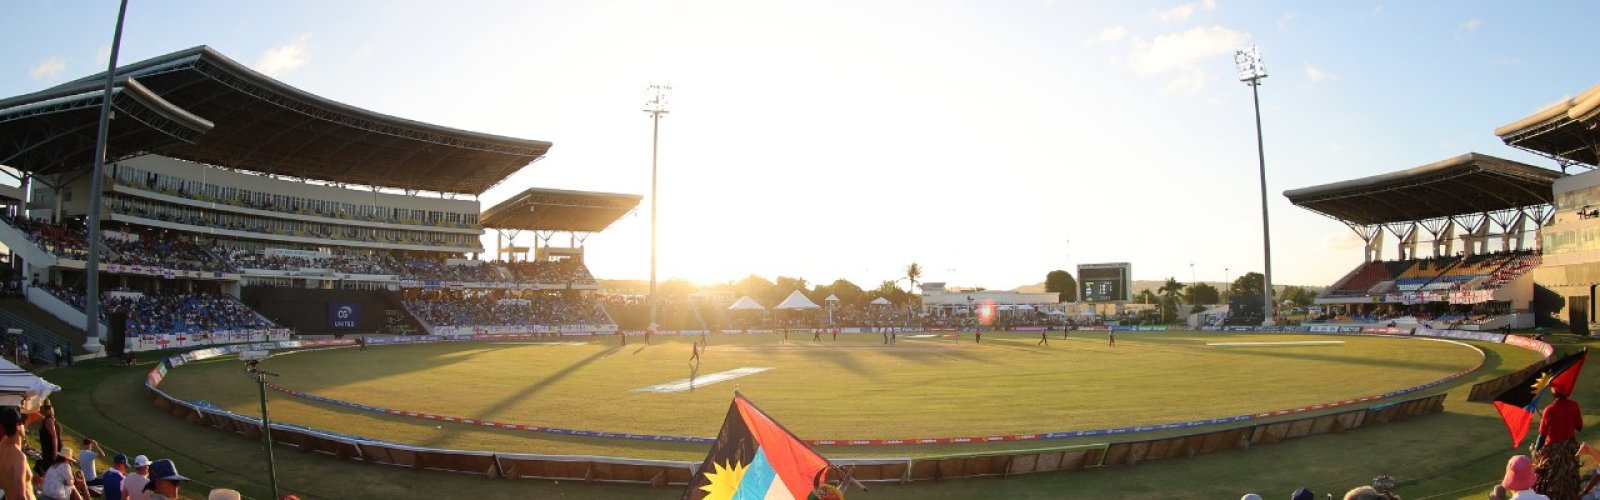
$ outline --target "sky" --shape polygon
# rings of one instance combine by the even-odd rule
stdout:
[[[1235,79],[1234,49],[1257,44],[1269,75],[1260,88],[1275,284],[1328,286],[1362,261],[1360,240],[1341,223],[1288,204],[1282,191],[1404,169],[1474,151],[1555,169],[1554,162],[1504,146],[1491,130],[1600,83],[1581,53],[1600,7],[1596,2],[1269,2],[1213,0],[1143,2],[809,1],[201,2],[131,0],[120,59],[124,64],[202,44],[305,91],[377,112],[453,127],[554,143],[551,153],[481,196],[485,208],[531,186],[649,195],[652,123],[642,109],[650,83],[669,83],[674,90],[659,132],[659,277],[714,283],[755,275],[803,277],[815,283],[847,278],[869,289],[919,262],[924,280],[998,289],[1037,283],[1051,270],[1098,262],[1131,262],[1134,278],[1220,281],[1263,268],[1257,149],[1250,89]],[[28,93],[105,69],[117,3],[83,0],[8,4],[8,42],[0,45],[0,97]],[[650,273],[648,197],[636,211],[586,241],[587,263],[601,279],[643,279]]]

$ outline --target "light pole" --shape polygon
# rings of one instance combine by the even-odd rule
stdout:
[[[1240,81],[1244,82],[1252,89],[1258,145],[1258,155],[1260,174],[1260,188],[1262,207],[1264,262],[1263,284],[1264,312],[1263,325],[1269,326],[1275,324],[1274,317],[1275,307],[1271,277],[1270,229],[1265,171],[1264,149],[1259,100],[1259,84],[1267,75],[1262,62],[1258,47],[1252,45],[1249,49],[1236,50],[1236,61]]]
[[[96,149],[93,156],[86,242],[87,246],[85,296],[85,329],[86,341],[84,348],[92,353],[100,350],[99,312],[100,308],[98,275],[101,241],[101,223],[103,176],[107,148],[115,74],[128,0],[121,0],[104,84],[97,132]],[[55,216],[60,220],[60,213]]]
[[[272,498],[279,498],[279,492],[276,478],[273,448],[265,387],[265,376],[278,376],[278,374],[259,369],[258,364],[261,358],[265,358],[265,351],[257,353],[258,359],[251,359],[246,361],[246,370],[258,384],[260,402],[262,429],[267,457],[267,468],[269,476],[269,481],[272,491]]]
[[[659,137],[659,122],[663,115],[668,114],[667,106],[668,96],[673,88],[668,84],[651,84],[646,91],[650,93],[650,100],[646,102],[644,109],[652,118],[652,152],[650,228],[650,275],[648,305],[649,311],[647,329],[647,334],[656,330],[658,305],[657,294],[657,163]]]

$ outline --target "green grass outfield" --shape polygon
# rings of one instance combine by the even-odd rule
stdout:
[[[832,425],[827,411],[809,412],[797,395],[792,409],[777,389],[788,387],[795,393],[832,394],[824,381],[917,381],[911,391],[923,391],[928,380],[989,383],[965,385],[993,402],[973,409],[959,396],[943,393],[941,403],[885,392],[872,398],[843,387],[833,403],[885,414],[890,426],[845,427],[896,436],[915,425],[916,434],[976,423],[993,432],[1076,429],[1095,425],[1029,426],[1041,423],[1093,422],[1093,411],[1068,418],[1027,419],[1017,408],[1052,408],[1049,398],[1074,399],[1092,388],[1156,415],[1180,412],[1195,400],[1206,400],[1192,416],[1209,416],[1221,398],[1238,404],[1292,397],[1275,381],[1288,380],[1345,397],[1410,385],[1408,377],[1430,380],[1477,362],[1475,351],[1436,342],[1335,337],[1350,342],[1342,346],[1208,348],[1200,341],[1277,341],[1281,335],[1122,334],[1115,352],[1104,346],[1103,333],[1063,343],[1056,336],[1048,353],[1033,345],[1035,337],[986,335],[982,348],[960,347],[945,341],[903,341],[899,347],[869,349],[877,339],[856,336],[830,354],[854,357],[862,366],[852,369],[816,353],[827,348],[758,348],[778,344],[775,338],[717,337],[702,372],[716,371],[714,359],[739,355],[774,361],[773,371],[737,380],[740,388],[802,436],[804,426]],[[1450,491],[1476,498],[1499,473],[1510,450],[1503,428],[1489,405],[1464,402],[1465,384],[1488,379],[1531,362],[1534,354],[1509,346],[1475,343],[1489,352],[1486,367],[1451,386],[1445,413],[1402,423],[1181,460],[1062,473],[879,487],[852,498],[966,498],[984,496],[1051,498],[1097,494],[1110,497],[1233,498],[1249,490],[1277,496],[1303,485],[1321,492],[1343,491],[1381,472],[1399,477],[1408,500]],[[373,348],[368,354],[349,351],[287,355],[267,364],[284,373],[304,362],[308,368],[284,377],[284,384],[338,398],[332,391],[356,391],[354,399],[377,404],[383,388],[406,391],[421,411],[431,402],[477,391],[473,385],[415,386],[421,374],[494,365],[497,355],[523,361],[495,372],[521,385],[501,386],[480,410],[513,421],[561,426],[557,418],[591,418],[537,406],[571,387],[628,389],[683,377],[654,375],[649,358],[687,358],[687,344],[659,341],[657,346],[616,349],[610,345],[555,347],[473,344]],[[112,450],[175,458],[188,476],[266,496],[260,444],[192,425],[156,410],[138,388],[149,365],[133,368],[88,364],[46,375],[68,389],[55,397],[67,425],[103,440]],[[539,481],[493,481],[477,477],[348,462],[279,448],[280,478],[288,490],[323,498],[375,498],[401,495],[441,498],[674,498],[677,492],[618,485],[577,486]],[[386,427],[424,426],[410,442],[443,447],[472,440],[533,442],[541,448],[516,447],[512,450],[545,453],[565,446],[591,450],[602,444],[579,440],[531,439],[523,432],[445,432],[423,422],[324,408],[331,430],[374,437]],[[219,360],[182,367],[163,386],[184,397],[201,397],[185,391],[207,391],[208,400],[243,412],[253,411],[254,395],[235,360]],[[669,418],[631,419],[659,431],[705,425],[704,436],[713,433],[735,382],[725,382],[691,394],[636,394],[681,399],[662,410]],[[840,448],[823,452],[842,457],[841,450],[880,456],[984,451],[986,444],[941,447]],[[579,426],[611,431],[604,423],[630,418],[609,399],[571,400],[568,407],[594,406],[616,416]],[[676,458],[699,459],[703,446],[652,448],[648,442],[631,449]],[[297,422],[294,408],[319,406],[273,394],[274,417]],[[430,370],[407,369],[386,356],[404,356],[413,361],[433,360]],[[1580,385],[1579,401],[1586,403],[1599,393],[1593,382]],[[892,407],[914,399],[925,409],[910,415]],[[327,381],[311,377],[355,371],[367,376]],[[525,357],[589,360],[538,365]],[[1031,389],[1007,392],[1014,382],[1026,379]],[[1013,444],[1021,449],[1057,443],[1036,441]],[[1233,379],[1249,365],[1253,377]],[[1196,382],[1242,380],[1244,385]],[[960,348],[957,353],[923,346]],[[1204,394],[1196,387],[1221,388]]]
[[[619,347],[614,341],[581,343],[479,342],[374,347],[365,353],[346,348],[277,356],[262,364],[283,386],[339,400],[426,413],[577,429],[685,436],[715,436],[735,387],[798,435],[810,439],[859,439],[976,436],[1109,428],[1233,416],[1377,394],[1422,384],[1477,366],[1479,352],[1455,343],[1388,338],[1293,335],[1187,334],[1123,335],[1122,346],[1108,347],[1105,335],[1081,333],[1064,340],[1058,332],[1048,346],[1037,345],[1038,335],[986,335],[983,343],[940,338],[906,339],[885,346],[878,335],[844,335],[837,341],[783,340],[777,335],[718,336],[703,356],[702,375],[742,367],[765,367],[771,370],[682,393],[651,393],[632,390],[687,378],[690,339],[669,338]],[[429,447],[555,454],[583,454],[690,460],[701,458],[705,445],[561,436],[361,413],[322,403],[288,398],[274,406],[275,420],[332,430],[360,418],[360,436]],[[232,359],[174,370],[161,387],[179,399],[204,400],[244,415],[257,412],[257,392]],[[838,456],[913,456],[1004,447],[1030,448],[1071,443],[1054,439],[980,446],[832,447],[821,451]],[[1343,344],[1212,347],[1213,342],[1297,342],[1339,342]]]

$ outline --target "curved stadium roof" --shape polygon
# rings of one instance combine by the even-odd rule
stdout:
[[[1600,84],[1581,92],[1577,97],[1564,100],[1531,115],[1496,129],[1494,133],[1509,145],[1564,162],[1584,164],[1591,167],[1600,166]]]
[[[75,170],[87,172],[97,140],[99,114],[104,95],[103,84],[92,89],[63,89],[32,94],[28,100],[19,98],[0,100],[0,157],[0,163],[31,172],[47,174]],[[158,96],[135,80],[125,79],[115,82],[112,92],[112,108],[117,118],[112,120],[108,136],[108,156],[117,158],[194,142],[215,125],[211,122],[189,113]]]
[[[1551,203],[1553,181],[1566,175],[1556,171],[1477,153],[1469,153],[1441,161],[1405,170],[1340,182],[1286,191],[1284,195],[1295,205],[1353,224],[1366,225],[1423,220],[1520,208]]]
[[[144,134],[112,139],[115,153],[152,152],[176,158],[247,171],[332,182],[447,193],[480,194],[519,169],[541,158],[552,147],[549,142],[513,138],[450,128],[382,114],[322,98],[256,72],[204,45],[118,67],[118,79],[136,79],[150,94],[167,102],[174,109],[216,123],[212,129],[192,141],[145,140]],[[18,169],[40,173],[88,168],[89,152],[62,152],[52,159],[24,155],[19,160],[15,151],[29,146],[0,145],[0,161]],[[63,95],[93,93],[103,86],[103,73],[31,94],[0,100],[0,110],[42,103]],[[51,123],[24,119],[0,131],[10,144],[19,142],[10,138],[54,127],[79,127],[84,123]],[[97,113],[86,123],[92,130]]]
[[[531,188],[481,212],[480,222],[486,228],[547,231],[597,232],[604,229],[637,206],[643,196],[635,195],[536,188]]]

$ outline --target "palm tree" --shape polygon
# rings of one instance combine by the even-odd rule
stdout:
[[[1158,288],[1158,292],[1166,299],[1167,303],[1162,306],[1163,319],[1166,320],[1166,310],[1169,303],[1175,308],[1177,298],[1183,291],[1183,285],[1175,280],[1175,278],[1170,277],[1167,281]]]
[[[915,294],[914,289],[919,282],[922,275],[922,267],[917,263],[913,262],[905,268],[905,275],[909,283],[907,290],[908,294]]]
[[[1145,289],[1133,295],[1132,299],[1134,303],[1143,304],[1149,304],[1154,302],[1154,294],[1149,289]]]

